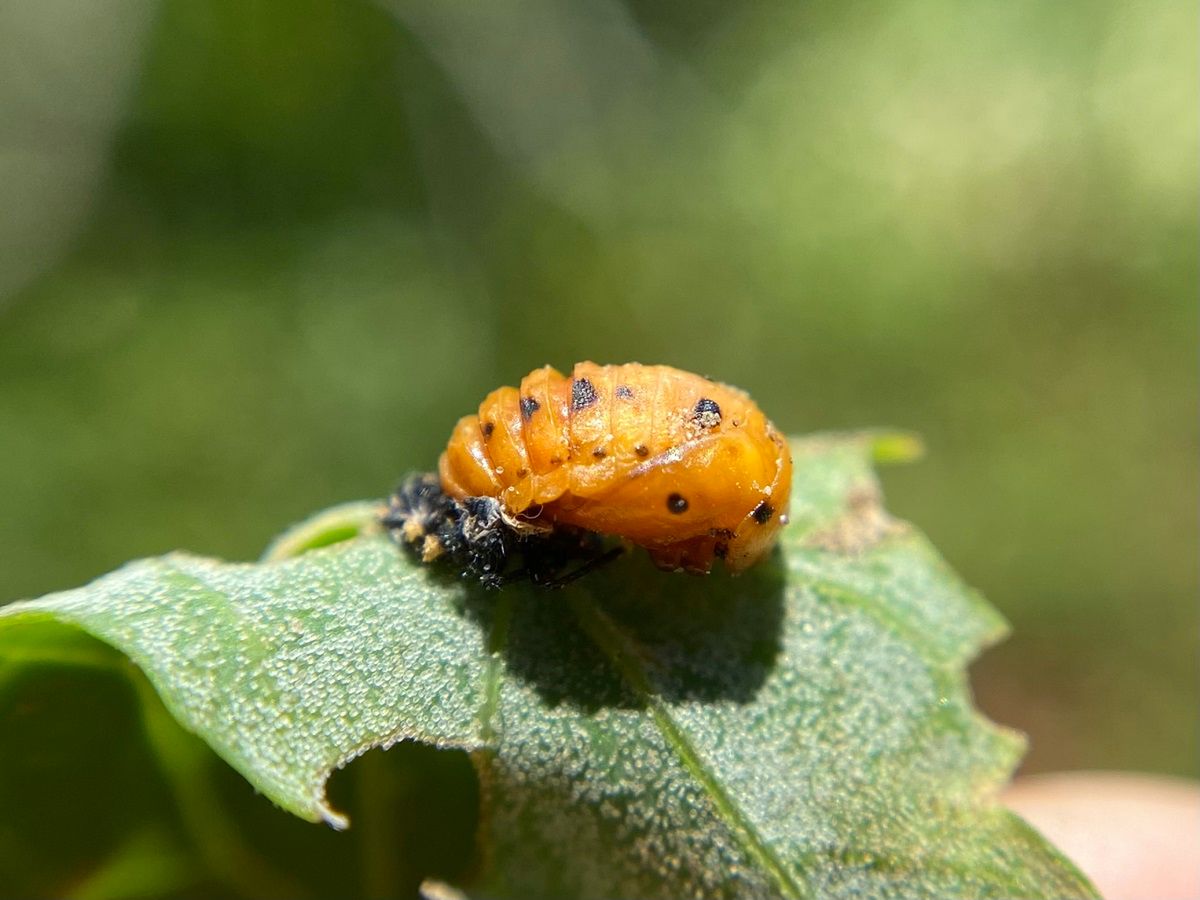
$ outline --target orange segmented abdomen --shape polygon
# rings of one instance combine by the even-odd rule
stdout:
[[[523,378],[520,388],[502,387],[490,393],[481,404],[476,415],[466,417],[459,422],[439,463],[439,474],[446,492],[460,501],[469,496],[489,496],[499,498],[510,515],[517,516],[533,506],[553,502],[569,489],[570,455],[568,435],[570,381],[548,365]]]
[[[568,489],[571,460],[571,450],[568,439],[569,401],[570,381],[550,366],[545,366],[528,374],[520,383],[520,410],[524,439],[532,473],[530,500],[531,504],[544,504],[556,500]]]
[[[697,442],[715,434],[724,408],[727,427],[749,426],[751,433],[762,428],[766,421],[746,395],[738,390],[671,367],[638,365],[600,366],[586,361],[574,367],[571,391],[569,442],[574,453],[569,493],[579,498],[589,498],[612,488],[616,482],[636,478],[641,470],[666,464],[665,456],[699,448]]]
[[[601,367],[591,363],[580,363],[574,367],[570,384],[568,424],[565,435],[572,455],[567,489],[573,497],[588,497],[588,486],[605,477],[619,462],[610,452],[613,438],[611,416],[611,367]]]
[[[612,437],[607,449],[608,456],[617,465],[635,465],[640,461],[648,458],[657,451],[653,436],[654,403],[658,385],[658,367],[630,364],[604,367],[607,374],[607,384],[603,394],[607,403]]]
[[[502,489],[498,495],[507,508],[515,513],[527,508],[531,502],[531,463],[527,452],[518,391],[511,387],[502,387],[489,394],[480,405],[478,414],[480,429],[492,467],[492,472]]]
[[[570,418],[567,436],[572,452],[572,465],[569,490],[574,498],[587,498],[593,496],[615,480],[624,477],[642,461],[650,458],[659,450],[663,436],[655,437],[655,402],[661,379],[660,367],[638,365],[604,366],[584,361],[573,368],[570,392]]]
[[[456,425],[449,442],[439,461],[439,475],[444,491],[457,499],[473,496],[496,496],[502,487],[492,465],[481,431],[479,417],[472,415],[461,418]]]

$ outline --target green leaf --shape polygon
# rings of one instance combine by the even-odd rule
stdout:
[[[883,511],[871,458],[908,458],[920,449],[912,439],[862,435],[819,437],[797,442],[792,515],[779,554],[744,576],[697,579],[657,572],[637,553],[559,592],[514,587],[488,594],[446,572],[417,565],[374,527],[376,506],[357,503],[328,512],[282,536],[260,564],[230,564],[179,554],[136,562],[85,587],[0,609],[0,655],[51,660],[81,645],[50,621],[75,626],[118,649],[139,667],[173,716],[280,806],[308,820],[347,824],[324,797],[328,774],[370,748],[405,740],[470,751],[482,788],[476,872],[465,886],[486,896],[789,897],[1091,897],[1095,891],[1068,861],[994,800],[1024,749],[1020,736],[986,722],[971,706],[965,665],[1006,630],[1000,617],[956,577],[919,533]]]

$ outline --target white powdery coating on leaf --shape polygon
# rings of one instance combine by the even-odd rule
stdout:
[[[493,801],[489,826],[495,855],[527,855],[522,845],[540,847],[569,844],[573,863],[565,868],[551,857],[541,866],[534,860],[501,870],[493,886],[504,896],[650,897],[774,897],[772,882],[752,865],[707,795],[647,715],[638,709],[611,709],[588,715],[573,709],[509,720],[497,761],[489,775]],[[515,705],[530,707],[518,696],[508,697]],[[612,847],[622,847],[623,853],[614,856]]]
[[[1003,631],[1003,621],[949,570],[921,535],[882,512],[867,439],[842,437],[797,443],[792,517],[778,557],[737,578],[688,579],[656,572],[637,554],[560,593],[515,587],[481,598],[460,583],[435,578],[382,537],[364,537],[276,564],[232,565],[181,555],[136,563],[81,589],[6,608],[0,618],[37,610],[78,626],[126,652],[145,672],[173,714],[277,803],[306,818],[342,822],[323,800],[328,771],[370,747],[408,738],[475,751],[483,792],[481,893],[496,897],[554,896],[659,898],[1089,896],[1087,883],[1018,820],[994,806],[994,794],[1019,758],[1021,741],[973,712],[964,664]],[[495,621],[506,622],[497,660],[486,653]]]
[[[407,738],[467,748],[478,747],[478,699],[485,660],[479,631],[454,610],[443,592],[430,587],[422,574],[395,565],[396,548],[381,537],[316,551],[297,559],[265,565],[228,564],[181,554],[133,563],[89,586],[7,608],[6,614],[40,608],[117,646],[143,669],[172,713],[278,804],[305,817],[345,823],[324,801],[324,782],[332,769],[373,746]]]

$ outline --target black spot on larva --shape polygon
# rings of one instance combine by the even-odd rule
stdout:
[[[689,505],[687,500],[681,495],[677,493],[673,493],[668,496],[666,503],[668,510],[674,514],[682,514],[687,510]]]
[[[536,399],[527,396],[521,398],[520,405],[521,415],[525,421],[529,421],[537,410],[541,407]]]
[[[482,429],[482,433],[484,440],[489,440],[495,430],[495,424],[490,421],[483,423]]]
[[[561,465],[563,461],[560,456],[555,455],[550,458],[549,461],[551,465]]]
[[[649,449],[645,444],[640,444],[634,447],[635,454],[639,457],[644,458],[649,455]]]
[[[598,396],[592,383],[587,378],[573,379],[571,405],[573,410],[583,409],[597,402]]]
[[[725,559],[728,553],[729,548],[728,544],[722,541],[719,541],[714,544],[713,550],[714,556],[720,559]]]
[[[693,421],[702,428],[714,428],[721,422],[721,411],[719,406],[714,400],[707,398],[701,398],[696,404],[693,411]]]
[[[529,470],[523,467],[516,470],[516,478],[526,478],[529,474]]]
[[[618,385],[615,391],[616,397],[620,399],[629,400],[633,399],[634,393],[630,387],[626,385]]]
[[[604,459],[607,454],[606,449],[598,447],[592,450],[592,456],[597,459]]]
[[[774,509],[767,501],[763,500],[755,507],[751,513],[752,518],[759,524],[765,524],[770,520],[774,513]]]

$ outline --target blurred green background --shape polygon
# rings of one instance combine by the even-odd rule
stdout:
[[[383,494],[404,471],[431,466],[453,423],[490,389],[544,363],[663,361],[744,386],[788,432],[896,425],[925,435],[927,460],[884,473],[891,509],[926,529],[954,566],[1010,618],[1016,633],[974,667],[979,702],[993,717],[1032,733],[1027,769],[1113,767],[1195,774],[1197,755],[1197,105],[1196,12],[1191,2],[817,3],[614,0],[467,3],[116,0],[88,6],[60,0],[0,7],[0,602],[76,585],[135,557],[177,549],[252,559],[281,527],[327,504]]]

